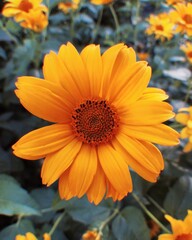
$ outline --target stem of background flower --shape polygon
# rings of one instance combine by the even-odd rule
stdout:
[[[114,20],[115,25],[116,29],[116,37],[115,41],[117,44],[120,40],[120,27],[117,15],[114,9],[113,4],[112,2],[110,5],[109,3],[109,7]]]
[[[171,233],[156,217],[149,211],[148,210],[145,206],[140,200],[138,196],[136,194],[132,193],[132,195],[133,197],[140,206],[149,217],[160,227],[163,231],[167,233]]]
[[[166,212],[154,199],[149,196],[147,196],[147,197],[156,208],[160,210],[163,214],[166,214]]]
[[[135,26],[133,38],[134,45],[134,49],[136,49],[137,43],[137,38],[138,32],[137,25],[140,14],[140,0],[137,0],[136,3],[136,9],[135,22]]]
[[[93,35],[91,42],[92,44],[95,40],[95,39],[97,36],[100,26],[103,14],[103,6],[101,6],[101,10],[100,10],[98,19],[96,25]]]
[[[110,221],[112,221],[115,216],[119,213],[119,209],[117,208],[115,208],[113,212],[107,219],[102,222],[98,230],[99,230],[98,235],[101,236],[102,236],[103,229],[105,228]]]
[[[14,36],[8,31],[6,27],[4,27],[2,22],[0,20],[0,29],[2,29],[10,38],[12,40],[16,43],[15,44],[19,45],[19,42],[15,36]]]
[[[65,212],[63,212],[57,219],[49,232],[50,237],[54,232],[59,224],[63,218],[65,214]]]
[[[188,87],[186,95],[184,100],[185,102],[186,104],[189,99],[191,90],[192,90],[192,79],[191,77],[188,81]]]

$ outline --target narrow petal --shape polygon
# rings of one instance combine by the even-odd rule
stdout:
[[[159,125],[149,126],[130,126],[124,127],[122,128],[122,132],[126,134],[128,136],[138,139],[148,141],[159,144],[169,146],[171,146],[179,144],[179,139],[178,141],[179,135],[179,133],[175,131],[175,130],[164,124],[157,124]]]
[[[139,163],[145,167],[145,168],[154,173],[158,176],[160,172],[163,168],[164,167],[163,160],[162,156],[157,148],[150,143],[148,142],[140,141],[136,139],[131,138],[123,134],[120,134],[116,136],[116,137],[119,142],[124,148],[132,157],[134,159]],[[129,163],[130,166],[136,171],[133,166]]]
[[[175,118],[177,122],[182,123],[180,124],[186,125],[189,119],[189,114],[185,113],[178,113]]]
[[[182,220],[178,220],[169,215],[165,215],[165,218],[170,222],[173,233],[177,236],[177,235],[181,235],[181,234],[185,233],[185,226],[183,221]]]
[[[113,140],[113,143],[112,143],[115,149],[122,155],[124,159],[131,168],[141,176],[141,177],[150,182],[156,182],[157,180],[158,174],[151,171],[147,168],[146,169],[146,165],[142,164],[141,165],[141,161],[138,161],[131,156],[128,152],[117,140]]]
[[[67,144],[73,139],[72,133],[70,128],[68,125],[60,124],[54,124],[54,125],[43,127],[39,129],[32,131],[29,133],[23,136],[18,142],[13,145],[14,154],[19,157],[30,160],[33,160],[42,158],[51,153],[57,151],[62,148]]]
[[[97,165],[97,170],[92,182],[87,192],[87,196],[89,201],[92,202],[94,202],[96,205],[100,203],[104,196],[106,192],[106,180],[105,175],[101,167],[99,161]]]
[[[54,82],[57,84],[59,84],[65,88],[67,92],[71,94],[72,98],[75,94],[76,98],[81,98],[81,95],[77,86],[74,82],[71,75],[70,74],[62,61],[56,53],[52,52],[51,52],[45,56],[44,60],[43,71],[45,79],[49,81]]]
[[[115,102],[115,104],[118,108],[125,105],[126,106],[136,101],[140,98],[147,87],[148,84],[151,77],[151,68],[147,66],[147,62],[138,62],[132,66],[128,74],[124,76],[121,81],[117,80],[119,87],[116,88],[114,92],[111,96],[110,99]]]
[[[84,98],[88,98],[91,96],[90,93],[90,83],[88,75],[84,64],[82,59],[79,54],[75,48],[71,43],[67,43],[67,45],[62,45],[59,50],[58,55],[61,60],[62,58],[62,60],[64,64],[71,76],[73,80],[76,84],[82,96],[86,97]]]
[[[128,167],[124,159],[123,158],[115,149],[108,145],[102,145],[98,147],[98,152],[99,160],[101,164],[103,170],[109,181],[117,192],[124,194],[128,194],[127,193],[132,191],[132,182]]]
[[[84,48],[82,52],[81,51],[81,56],[88,73],[90,84],[91,97],[92,96],[94,98],[99,96],[101,88],[102,68],[102,61],[100,51],[100,47],[92,44]]]
[[[175,238],[173,234],[161,234],[158,238],[158,240],[175,240]]]
[[[159,124],[169,119],[174,117],[175,114],[172,111],[172,106],[169,104],[165,102],[152,101],[144,100],[145,101],[140,100],[132,104],[127,110],[127,111],[121,114],[121,122],[128,125],[154,125]]]
[[[81,149],[82,143],[75,138],[71,141],[71,142],[59,151],[48,155],[45,159],[42,166],[41,175],[43,184],[50,185],[54,182],[60,177],[62,173],[64,173],[66,169],[70,166]]]
[[[69,171],[70,167],[60,176],[59,181],[58,188],[59,186],[59,194],[62,200],[63,199],[68,200],[72,198],[73,197],[74,197],[70,190],[69,179]]]
[[[81,149],[77,156],[73,162],[70,168],[69,179],[69,183],[71,191],[74,196],[81,197],[85,194],[91,184],[93,180],[93,178],[96,172],[97,166],[97,157],[95,147],[91,147],[91,146],[87,144],[83,144]]]
[[[188,213],[184,220],[184,223],[186,227],[186,229],[188,233],[192,232],[192,210],[188,210]]]
[[[26,240],[36,240],[38,239],[34,236],[35,235],[29,232],[27,233],[26,234]]]
[[[161,101],[166,100],[169,96],[161,89],[149,87],[148,87],[144,90],[143,94],[140,99],[142,100],[146,100]]]
[[[47,81],[40,79],[32,77],[20,77],[16,83],[17,88],[18,88],[15,92],[21,103],[27,110],[36,116],[45,120],[52,122],[68,122],[69,120],[68,112],[70,109],[71,103],[68,101],[64,90],[60,89],[55,85]]]
[[[106,50],[102,56],[103,67],[103,71],[102,82],[103,82],[102,97],[104,97],[105,98],[108,91],[109,85],[110,87],[111,79],[112,75],[113,67],[116,61],[116,59],[120,51],[124,48],[126,48],[126,47],[123,43],[119,43],[121,44],[118,44],[109,48],[110,49]]]
[[[107,191],[106,198],[110,198],[110,197],[114,200],[112,201],[122,200],[126,195],[127,197],[127,193],[121,193],[120,191],[120,193],[116,191],[109,181],[107,183]]]

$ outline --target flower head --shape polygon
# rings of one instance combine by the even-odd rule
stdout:
[[[146,33],[149,35],[150,35],[154,34],[156,39],[159,39],[163,41],[166,39],[170,40],[173,36],[174,32],[174,23],[172,22],[171,21],[167,13],[162,13],[158,15],[153,15],[153,14],[147,19],[149,23],[149,27],[146,29]]]
[[[33,233],[29,232],[24,235],[20,235],[20,234],[16,236],[15,240],[38,240]],[[46,240],[51,240],[51,238],[49,234],[45,233],[43,236],[43,239]]]
[[[73,0],[70,2],[61,2],[58,4],[58,8],[64,12],[66,14],[71,10],[76,10],[78,8],[80,1],[81,0]]]
[[[185,52],[186,56],[190,63],[192,63],[192,43],[188,42],[186,42],[186,44],[181,46],[180,49]]]
[[[190,108],[181,108],[175,118],[177,122],[178,122],[184,125],[185,127],[182,129],[181,134],[181,138],[188,138],[189,140],[189,141],[186,145],[183,151],[186,152],[188,152],[192,150],[192,107],[188,107]]]
[[[175,10],[174,10],[170,12],[170,16],[173,22],[177,25],[176,32],[185,33],[189,36],[192,36],[192,3],[182,4],[181,3],[176,5],[175,6]]]
[[[41,4],[43,0],[7,0],[5,5],[2,11],[2,14],[6,17],[16,17],[17,20],[17,17],[22,15],[24,13],[30,13],[31,10],[40,10],[46,12],[48,11],[47,7],[45,5]]]
[[[91,2],[92,3],[96,5],[101,5],[104,4],[102,5],[108,4],[113,2],[115,0],[90,0]]]
[[[165,218],[170,222],[173,234],[161,234],[158,238],[158,240],[192,240],[192,211],[190,210],[188,210],[188,214],[187,215],[183,221],[182,220],[178,220],[169,215],[165,215]]]
[[[139,52],[137,53],[139,60],[144,60],[144,61],[148,59],[149,57],[149,53],[145,52]]]
[[[64,199],[69,199],[75,196],[80,197],[86,194],[90,202],[99,203],[104,196],[119,200],[132,191],[132,181],[128,167],[130,167],[145,179],[155,183],[160,172],[164,167],[163,159],[161,153],[151,142],[166,145],[173,145],[178,144],[178,133],[162,123],[174,116],[172,108],[167,102],[163,102],[167,97],[163,90],[147,87],[151,76],[151,69],[145,61],[136,62],[136,55],[133,49],[122,44],[118,44],[110,48],[101,55],[99,46],[91,44],[84,48],[80,54],[71,43],[60,47],[58,54],[51,52],[45,56],[43,69],[44,79],[24,76],[18,78],[16,94],[23,106],[34,115],[55,124],[35,130],[22,137],[13,147],[14,154],[22,158],[32,160],[44,158],[41,174],[43,183],[49,186],[58,179],[60,196]]]
[[[184,3],[187,1],[183,0],[166,0],[166,3],[169,5],[174,5],[180,3]]]
[[[87,232],[83,234],[82,239],[83,240],[101,240],[102,238],[100,232],[99,234],[97,230],[88,230]]]

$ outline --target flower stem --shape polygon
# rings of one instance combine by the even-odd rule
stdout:
[[[49,235],[52,235],[61,221],[63,218],[65,214],[65,212],[63,212],[57,219],[49,232]]]
[[[160,210],[163,214],[166,214],[166,212],[154,199],[149,196],[147,196],[147,197],[156,208]]]
[[[109,7],[114,20],[115,25],[116,29],[116,37],[115,41],[117,44],[120,40],[120,34],[119,33],[120,27],[117,15],[114,9],[113,4],[109,4]]]
[[[136,194],[132,193],[132,195],[133,197],[140,206],[149,217],[161,228],[164,232],[169,233],[171,232],[156,218],[145,206],[140,200],[138,196]]]
[[[117,208],[115,208],[113,212],[107,219],[102,222],[99,228],[99,230],[98,235],[101,236],[102,236],[103,229],[104,229],[107,224],[119,213],[119,209]]]
[[[93,35],[91,43],[92,42],[93,43],[94,42],[96,37],[98,33],[102,18],[103,14],[103,6],[102,6],[100,11],[98,19],[96,25]]]

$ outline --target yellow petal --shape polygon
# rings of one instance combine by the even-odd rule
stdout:
[[[117,191],[120,193],[125,194],[132,191],[132,182],[128,167],[126,163],[121,154],[118,153],[115,149],[108,145],[102,145],[98,147],[98,152],[99,160],[101,164],[102,168],[105,173],[105,174],[112,185],[115,189]]]
[[[106,179],[103,171],[101,167],[99,161],[97,165],[97,170],[92,182],[87,192],[87,196],[89,201],[92,202],[94,202],[96,205],[100,203],[103,198],[106,191]]]
[[[36,78],[30,77],[19,77],[16,85],[18,89],[15,92],[21,103],[27,110],[36,116],[51,122],[64,122],[69,121],[67,114],[70,108],[71,104],[67,100],[66,95],[64,90],[60,89],[55,85],[47,81]]]
[[[81,149],[77,156],[73,162],[70,168],[69,179],[69,183],[71,191],[71,192],[74,196],[81,197],[86,193],[93,180],[93,178],[96,172],[97,166],[97,157],[95,148],[87,144],[83,144]]]
[[[54,124],[54,125],[43,127],[39,129],[32,131],[29,133],[23,136],[18,142],[13,145],[14,154],[19,157],[31,160],[39,159],[45,157],[46,155],[56,151],[62,148],[70,142],[73,138],[70,127],[68,125],[60,124]]]
[[[72,198],[73,197],[74,197],[70,190],[69,179],[69,171],[70,167],[60,176],[59,181],[59,194],[62,200],[63,199],[68,200]]]
[[[70,143],[60,150],[54,153],[48,155],[45,159],[42,166],[41,175],[43,184],[50,185],[58,179],[72,163],[79,152],[81,148],[82,143],[75,138],[70,142]]]
[[[140,99],[142,100],[146,100],[161,101],[166,100],[168,97],[162,89],[148,87],[144,90],[143,94]]]
[[[180,134],[173,129],[166,125],[162,124],[157,124],[159,125],[149,126],[132,126],[130,125],[125,128],[123,126],[122,130],[126,135],[137,139],[148,141],[159,144],[169,146],[171,146],[179,144],[179,139],[178,141],[179,135]]]
[[[38,239],[34,236],[35,235],[29,232],[27,233],[26,234],[26,240],[36,240]]]
[[[84,48],[82,52],[81,51],[81,56],[88,73],[90,84],[90,89],[92,98],[95,98],[99,96],[101,88],[102,68],[102,61],[100,51],[100,47],[92,44]]]
[[[172,111],[172,106],[169,104],[165,102],[151,101],[146,100],[142,101],[140,100],[130,105],[130,107],[123,113],[121,113],[121,122],[127,125],[154,125],[159,124],[169,119],[174,117],[174,113]]]
[[[64,64],[71,76],[74,81],[78,87],[79,90],[83,97],[84,96],[86,98],[90,98],[91,97],[90,92],[90,84],[87,72],[84,64],[82,59],[76,49],[71,43],[67,43],[67,45],[62,45],[59,50],[58,55],[61,60],[62,58],[62,60]]]
[[[184,125],[186,125],[189,119],[189,114],[185,113],[180,113],[176,114],[176,118],[175,116],[176,121]]]
[[[165,218],[170,222],[172,230],[174,234],[175,235],[177,236],[182,234],[185,233],[185,226],[183,221],[182,220],[178,220],[172,217],[173,216],[165,215]]]
[[[175,238],[173,234],[161,234],[160,236],[159,234],[158,240],[175,240]]]

